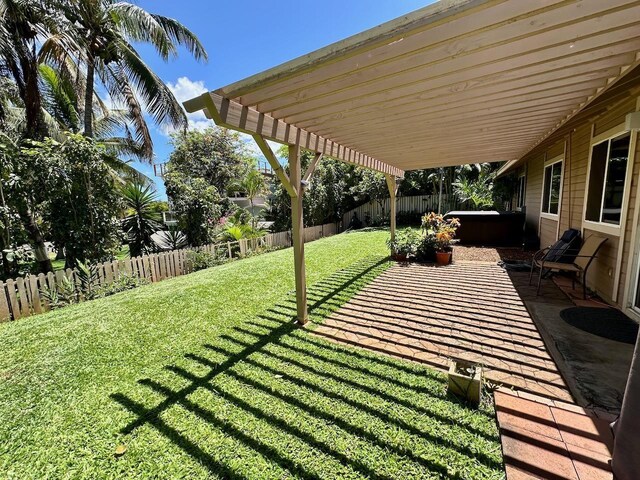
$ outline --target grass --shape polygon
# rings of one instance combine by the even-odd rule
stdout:
[[[446,396],[445,376],[419,365],[329,343],[290,322],[295,311],[291,248],[228,264],[32,318],[0,326],[0,439],[0,478],[246,478],[500,479],[504,476],[496,425],[490,404],[476,411]],[[311,321],[319,322],[387,267],[384,231],[343,234],[306,245]],[[117,447],[126,448],[124,455],[115,455]]]

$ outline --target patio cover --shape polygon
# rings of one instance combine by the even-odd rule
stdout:
[[[508,161],[510,166],[605,93],[640,64],[640,0],[441,0],[440,2],[235,83],[185,102],[187,112],[202,110],[219,125],[251,134],[292,198],[292,226],[298,323],[307,322],[302,193],[323,154],[385,173],[391,197],[391,238],[395,231],[395,181],[407,170],[482,162]],[[617,434],[613,463],[616,476],[622,480],[636,478],[638,464],[636,407],[640,398],[640,354],[637,346]],[[289,175],[285,173],[265,139],[289,144]],[[301,147],[317,152],[314,160],[303,175],[300,160]]]
[[[319,150],[315,140],[329,141],[333,150],[325,148],[323,153],[401,176],[401,171],[476,162],[511,161],[522,156],[614,83],[640,60],[640,2],[625,0],[539,0],[515,1],[493,0],[445,0],[271,69],[226,86],[185,103],[188,112],[202,109],[217,122],[232,128],[253,132],[257,124],[243,125],[241,116],[258,119],[258,113],[279,120],[278,132],[261,130],[265,137],[285,143],[296,142],[296,134],[302,133],[302,146]],[[220,116],[207,107],[208,95],[219,111],[223,107],[229,118]],[[284,129],[296,126],[285,139]]]

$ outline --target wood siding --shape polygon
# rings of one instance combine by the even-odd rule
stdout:
[[[541,217],[540,220],[540,244],[542,248],[549,246],[556,242],[557,238],[557,229],[558,221],[553,219]]]
[[[560,234],[569,227],[582,230],[585,238],[590,235],[605,236],[609,239],[590,268],[587,281],[587,285],[598,293],[604,300],[621,307],[629,281],[633,276],[628,273],[633,264],[629,260],[633,255],[632,235],[640,169],[640,142],[636,142],[636,150],[630,187],[625,193],[628,199],[625,227],[619,235],[607,234],[590,229],[587,225],[583,226],[583,212],[586,195],[587,172],[592,134],[596,136],[624,123],[626,114],[636,111],[637,99],[634,95],[607,106],[607,111],[594,118],[589,118],[567,130],[553,136],[541,147],[531,152],[525,159],[527,171],[527,223],[538,228],[541,239],[541,246],[555,242],[557,223],[551,219],[539,218],[543,171],[545,158],[550,159],[562,154],[566,150],[563,174],[563,187],[559,221],[559,230]],[[616,276],[619,276],[618,288],[614,295]]]

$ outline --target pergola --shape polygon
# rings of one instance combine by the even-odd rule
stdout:
[[[307,311],[304,256],[302,194],[316,166],[324,155],[385,173],[391,197],[391,236],[395,235],[395,180],[409,170],[482,162],[513,161],[519,159],[609,89],[640,62],[640,1],[620,0],[442,0],[437,3],[288,62],[185,102],[187,112],[204,111],[216,124],[252,135],[291,197],[298,322],[307,322]],[[268,144],[267,139],[289,145],[289,176],[285,172]],[[315,159],[305,173],[301,170],[300,149],[316,152]]]
[[[302,193],[322,156],[331,157],[385,173],[391,196],[391,236],[395,231],[395,180],[409,170],[479,162],[514,161],[525,154],[623,77],[640,59],[640,1],[621,0],[569,0],[521,1],[487,0],[443,0],[435,4],[283,64],[185,102],[187,112],[202,110],[219,125],[252,135],[292,199],[292,224],[299,323],[307,322],[304,264]],[[284,171],[265,139],[289,145],[289,177]],[[317,153],[306,173],[300,170],[300,148]]]

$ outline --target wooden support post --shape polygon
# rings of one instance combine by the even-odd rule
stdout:
[[[385,175],[390,195],[390,235],[392,243],[395,239],[396,229],[396,195],[397,191],[396,182],[396,178],[394,175],[386,174]]]
[[[292,187],[296,194],[291,196],[292,226],[292,234],[294,255],[297,316],[298,323],[302,325],[306,324],[308,320],[304,249],[303,197],[301,164],[300,159],[300,147],[297,145],[289,145],[289,179]]]
[[[323,154],[318,152],[317,152],[313,160],[309,166],[308,167],[303,177],[303,182],[308,183],[309,182],[318,164],[322,158]]]

